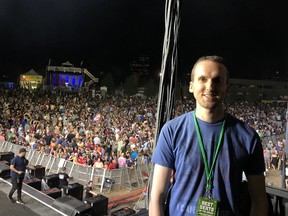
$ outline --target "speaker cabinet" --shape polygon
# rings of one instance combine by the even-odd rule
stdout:
[[[40,191],[43,193],[49,196],[54,199],[60,198],[62,195],[62,191],[58,188],[51,188],[51,189]]]
[[[55,187],[59,188],[59,178],[58,174],[51,174],[53,175],[44,176],[43,178],[46,184],[51,188],[55,188]]]
[[[107,215],[108,213],[108,198],[104,196],[99,194],[99,195],[88,198],[85,199],[85,203],[89,204],[92,207],[93,211],[93,216],[100,216]]]
[[[6,164],[6,162],[0,162],[0,177],[4,179],[9,178],[10,176],[10,169],[9,165]]]
[[[66,196],[62,197],[55,199],[52,205],[52,206],[56,208],[62,212],[68,215],[77,216],[88,216],[92,215],[92,208],[90,205],[86,204],[79,200],[71,196]]]
[[[0,161],[7,161],[10,166],[11,159],[12,160],[14,157],[14,153],[12,152],[0,152]]]
[[[74,183],[72,184],[68,184],[68,186],[64,186],[63,188],[66,194],[76,198],[82,201],[83,199],[83,187],[84,189],[83,185],[82,185],[78,183]]]
[[[45,176],[45,167],[41,165],[35,165],[37,166],[32,165],[28,165],[27,168],[28,169],[30,174],[35,177],[40,179],[44,178],[42,177]]]
[[[37,178],[34,178],[30,179],[24,179],[23,182],[24,183],[40,191],[41,191],[41,180]]]

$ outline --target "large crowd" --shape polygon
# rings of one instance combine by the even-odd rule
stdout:
[[[142,99],[135,97],[112,96],[105,98],[98,96],[92,97],[92,93],[86,92],[77,93],[65,92],[59,89],[32,91],[20,89],[12,90],[0,89],[0,139],[34,149],[43,154],[65,159],[75,163],[98,168],[114,169],[125,167],[131,169],[138,164],[148,163],[153,153],[155,127],[157,108],[157,98],[150,98]],[[250,103],[243,101],[230,104],[225,104],[227,112],[246,122],[256,130],[261,138],[285,133],[286,117],[286,103]],[[286,141],[282,139],[275,142],[263,143],[265,159],[268,170],[271,166],[279,170],[279,157]],[[178,100],[175,105],[175,117],[183,113],[193,110],[195,106],[195,100]],[[273,158],[273,151],[278,157],[277,163]]]

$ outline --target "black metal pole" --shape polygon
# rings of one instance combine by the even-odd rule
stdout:
[[[285,103],[287,103],[286,114],[286,131],[284,147],[283,153],[283,157],[282,172],[282,188],[285,189],[286,189],[286,164],[288,149],[288,102]]]
[[[161,73],[159,86],[158,99],[157,111],[156,120],[156,128],[154,136],[154,142],[153,149],[155,149],[160,131],[163,126],[167,121],[171,119],[173,114],[175,101],[175,89],[177,81],[178,71],[178,44],[180,21],[180,0],[166,0],[165,7],[165,31],[164,35],[163,48],[161,69]],[[153,170],[152,168],[150,175],[147,195],[146,200],[147,204],[149,203],[150,189],[151,189],[150,184],[152,182],[153,174]]]
[[[285,175],[286,161],[286,154],[284,150],[283,151],[283,157],[282,168],[281,173],[282,171],[282,179],[281,184],[282,182],[282,188],[285,189],[286,189],[286,182]]]
[[[159,133],[164,123],[171,119],[172,117],[175,99],[175,92],[176,82],[178,67],[178,38],[180,22],[180,0],[166,0],[165,13],[165,31],[163,44],[163,48],[161,69],[161,73],[159,86],[158,99],[157,111],[156,124],[156,130],[154,136],[154,148],[158,139]]]

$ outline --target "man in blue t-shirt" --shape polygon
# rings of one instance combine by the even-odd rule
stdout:
[[[149,215],[158,216],[162,215],[181,216],[211,215],[240,216],[240,200],[242,175],[243,171],[247,177],[252,204],[251,216],[267,216],[267,201],[265,189],[264,172],[265,170],[262,145],[259,137],[254,129],[224,111],[223,102],[229,91],[229,73],[223,58],[216,56],[207,56],[199,59],[195,64],[192,70],[189,91],[193,93],[196,100],[196,109],[192,112],[184,114],[166,123],[163,127],[153,154],[152,161],[155,165],[149,207]],[[164,205],[165,198],[170,186],[168,203]],[[171,175],[173,183],[171,187]]]
[[[25,157],[26,153],[26,149],[25,148],[22,148],[19,150],[19,154],[12,159],[10,165],[10,171],[12,187],[8,195],[8,199],[13,203],[24,204],[24,203],[21,196],[22,190],[22,185],[25,174],[26,166],[28,165],[28,161]],[[12,196],[17,189],[17,200],[15,201]]]

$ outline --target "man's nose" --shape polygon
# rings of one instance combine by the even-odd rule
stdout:
[[[206,89],[208,90],[212,90],[215,86],[215,82],[214,84],[213,80],[208,80],[206,83]]]

